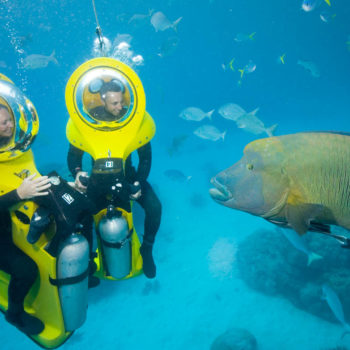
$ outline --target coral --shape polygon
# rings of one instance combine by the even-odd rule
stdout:
[[[273,230],[257,230],[243,241],[238,247],[237,256],[237,265],[241,278],[251,287],[266,294],[283,296],[289,300],[297,307],[332,322],[338,322],[326,302],[322,298],[322,284],[327,283],[337,294],[342,303],[345,315],[350,315],[350,300],[347,296],[350,289],[350,251],[341,248],[339,243],[333,239],[317,233],[308,233],[305,240],[312,251],[324,257],[307,266],[307,256],[293,247],[289,241],[279,232]]]

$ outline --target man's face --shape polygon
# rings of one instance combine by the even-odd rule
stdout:
[[[12,136],[14,127],[14,123],[12,118],[7,110],[3,108],[1,108],[0,111],[0,138],[7,138]]]
[[[110,91],[105,94],[105,98],[103,101],[105,110],[111,114],[117,118],[115,119],[119,119],[121,111],[122,111],[124,103],[123,99],[123,95],[121,91],[119,92],[114,92]]]

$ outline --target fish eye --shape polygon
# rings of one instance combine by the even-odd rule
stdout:
[[[248,165],[246,166],[248,170],[253,170],[254,167],[253,164],[249,163],[250,164],[246,164]]]

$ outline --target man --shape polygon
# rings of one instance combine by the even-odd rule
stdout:
[[[47,189],[51,186],[47,176],[42,176],[35,179],[36,174],[34,174],[23,180],[22,184],[16,189],[0,196],[0,269],[11,275],[11,277],[8,289],[8,309],[5,316],[7,321],[15,326],[23,332],[30,335],[38,334],[42,332],[44,328],[44,324],[37,318],[26,313],[23,305],[25,297],[31,288],[37,277],[38,273],[38,268],[34,261],[18,248],[14,244],[12,240],[11,224],[11,220],[8,209],[13,205],[23,200],[32,198],[36,196],[43,196],[48,194]],[[13,119],[8,109],[5,105],[0,104],[0,148],[6,146],[13,136],[14,125]]]
[[[150,142],[137,149],[139,160],[137,172],[132,165],[131,155],[125,160],[125,182],[141,187],[136,193],[129,193],[129,199],[137,201],[145,211],[144,235],[142,244],[140,248],[140,253],[143,259],[143,270],[146,277],[153,278],[156,276],[156,265],[155,265],[152,252],[156,234],[159,228],[161,216],[161,204],[156,194],[147,180],[151,167],[151,161],[152,155]],[[99,92],[103,105],[90,110],[90,114],[97,119],[105,121],[116,121],[121,119],[125,114],[127,109],[124,105],[124,85],[111,81],[103,84]],[[87,187],[82,184],[80,180],[80,176],[87,177],[87,172],[82,171],[82,159],[84,152],[70,144],[70,148],[68,154],[68,166],[75,179],[75,185],[78,190],[86,192]],[[92,241],[91,234],[87,233],[86,236],[90,242]]]
[[[126,113],[127,109],[124,105],[124,89],[122,85],[114,81],[111,81],[103,84],[100,90],[100,95],[103,105],[96,107],[89,111],[92,116],[97,119],[103,121],[117,121],[121,119]]]

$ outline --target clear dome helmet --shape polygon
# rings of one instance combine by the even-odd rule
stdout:
[[[71,117],[94,129],[105,131],[112,131],[120,129],[132,122],[141,122],[145,109],[145,97],[142,84],[136,74],[131,68],[116,60],[108,58],[98,58],[85,63],[76,70],[67,85],[66,94],[67,107]],[[115,113],[113,118],[113,110],[108,107],[108,98],[114,94],[120,96],[121,104],[122,108],[119,114]],[[99,115],[98,111],[103,111],[104,109],[110,118]]]
[[[12,81],[4,75],[0,73],[0,162],[11,160],[20,156],[30,149],[32,143],[39,130],[39,121],[36,109],[32,103]]]

